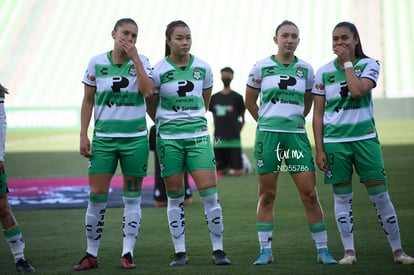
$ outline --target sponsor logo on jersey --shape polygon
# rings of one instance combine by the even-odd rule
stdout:
[[[379,77],[379,72],[376,70],[373,69],[369,71],[368,74],[370,76],[376,79]]]
[[[187,92],[192,92],[194,88],[194,83],[188,80],[177,81],[178,87],[177,93],[179,97],[185,97]]]
[[[100,73],[103,75],[108,75],[108,68],[104,67],[100,70]]]

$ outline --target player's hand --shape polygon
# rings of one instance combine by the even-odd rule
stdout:
[[[92,155],[90,151],[90,141],[88,137],[81,137],[80,140],[80,154],[86,158],[90,158]]]
[[[351,56],[349,48],[346,45],[342,44],[337,44],[339,45],[335,45],[333,49],[334,54],[336,54],[340,60],[346,61],[350,61],[351,60]]]
[[[329,166],[327,161],[326,154],[323,152],[318,152],[320,153],[316,153],[316,163],[318,167],[321,171],[327,172],[329,170]]]
[[[128,56],[129,57],[133,60],[137,60],[139,57],[138,58],[138,53],[137,49],[134,44],[127,40],[123,39],[119,41],[120,45],[124,50]]]

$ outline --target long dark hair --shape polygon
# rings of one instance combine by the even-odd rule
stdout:
[[[169,23],[167,26],[165,34],[166,39],[165,46],[165,56],[169,56],[171,54],[171,50],[168,44],[167,43],[167,39],[168,41],[171,37],[171,35],[175,27],[179,26],[183,26],[189,28],[187,24],[183,21],[181,20],[177,20]]]
[[[333,31],[336,31],[334,30],[341,27],[345,27],[348,28],[353,35],[354,39],[358,39],[359,43],[355,46],[355,56],[358,58],[368,58],[368,57],[363,51],[361,41],[358,30],[357,30],[356,26],[352,23],[344,21],[339,23],[335,26]]]

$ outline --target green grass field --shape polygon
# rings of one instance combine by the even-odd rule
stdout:
[[[393,265],[391,251],[385,236],[376,218],[375,211],[368,198],[367,193],[355,177],[354,184],[354,204],[355,234],[358,264],[353,266],[323,266],[316,263],[315,248],[306,225],[304,211],[292,181],[286,173],[282,173],[279,181],[277,202],[275,206],[276,224],[273,242],[273,251],[276,263],[272,265],[259,267],[251,265],[259,250],[255,225],[255,217],[257,198],[257,176],[251,175],[238,178],[226,177],[218,182],[219,195],[223,209],[225,231],[224,242],[225,250],[232,262],[232,266],[213,266],[211,259],[211,246],[203,215],[202,204],[196,192],[193,205],[186,208],[186,240],[189,263],[186,267],[169,267],[173,248],[168,228],[165,208],[145,207],[142,212],[143,216],[141,228],[135,251],[136,270],[124,271],[120,269],[120,257],[122,242],[121,222],[122,208],[110,208],[107,212],[103,237],[100,249],[100,268],[86,272],[90,274],[119,274],[127,272],[137,274],[408,274],[414,274],[414,266]],[[64,210],[41,210],[15,211],[15,215],[22,227],[26,245],[26,256],[36,268],[38,274],[76,274],[70,269],[83,255],[86,245],[84,229],[84,219],[85,209],[68,209]],[[85,161],[78,155],[78,133],[71,131],[8,131],[6,166],[9,178],[42,177],[66,177],[86,175]],[[398,215],[403,246],[410,255],[414,255],[414,184],[414,121],[387,122],[377,123],[383,147],[384,160],[389,180],[389,190]],[[318,189],[328,228],[329,247],[335,257],[340,258],[343,252],[333,215],[332,189],[321,182],[322,175],[318,172]],[[13,262],[5,241],[0,243],[0,274],[15,274]],[[247,155],[252,159],[254,127],[243,129],[243,144]]]

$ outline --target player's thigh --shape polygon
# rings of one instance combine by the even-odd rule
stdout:
[[[185,167],[185,162],[184,158],[186,153],[185,151],[184,140],[180,139],[174,140],[176,139],[163,139],[157,136],[157,143],[156,141],[158,157],[160,165],[161,175],[163,178],[167,177],[183,172]]]
[[[284,137],[284,150],[283,155],[285,158],[285,162],[287,171],[292,174],[296,173],[303,172],[315,171],[315,168],[312,151],[310,143],[306,133],[281,133]]]
[[[353,168],[353,152],[348,143],[324,143],[324,149],[327,159],[329,170],[325,174],[325,183],[330,184],[336,184],[341,183],[348,182],[352,180]]]
[[[94,137],[92,141],[92,147],[91,151],[93,156],[89,159],[88,168],[88,175],[97,174],[114,174],[116,170],[118,161],[118,154],[117,149],[118,145],[115,139],[111,138],[99,137]]]
[[[382,181],[386,179],[384,168],[384,164],[383,160],[381,147],[379,142],[377,138],[369,139],[356,142],[353,143],[354,156],[355,162],[355,167],[356,171],[360,177],[360,181],[363,183],[368,182],[378,181]]]
[[[192,139],[186,139],[185,150],[186,154],[185,157],[185,161],[187,168],[190,173],[197,170],[216,170],[215,158],[213,149],[211,141],[209,136],[204,136],[203,142],[199,142],[195,143]],[[198,141],[202,139],[197,138]]]
[[[120,139],[118,142],[119,160],[121,168],[123,175],[128,176],[144,178],[147,174],[147,170],[149,151],[148,139],[146,135],[141,137],[127,138]]]
[[[254,153],[256,172],[259,174],[266,174],[280,171],[282,160],[278,155],[276,151],[279,143],[280,143],[280,137],[279,133],[275,132],[271,132],[263,131],[256,130],[256,134],[254,148]]]

